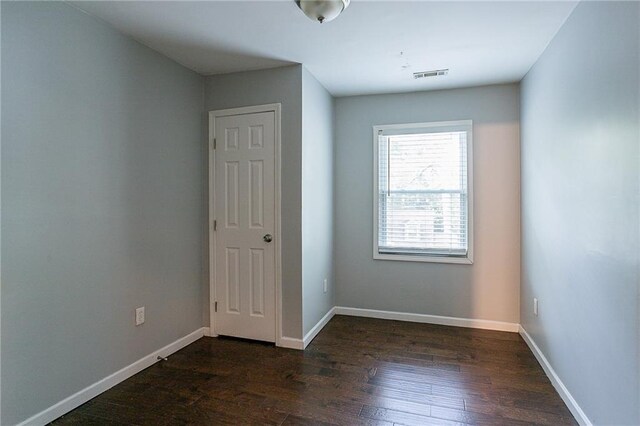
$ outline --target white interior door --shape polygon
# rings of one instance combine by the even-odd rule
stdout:
[[[216,117],[214,126],[216,139],[214,176],[215,258],[215,332],[218,334],[274,342],[276,337],[275,286],[275,167],[275,113],[271,111],[256,113]]]

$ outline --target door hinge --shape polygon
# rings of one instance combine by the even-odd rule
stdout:
[[[213,140],[213,149],[215,150],[217,146],[217,140],[215,137]]]
[[[217,307],[218,303],[216,300],[214,303],[214,312],[217,312]]]
[[[217,220],[214,220],[213,227],[214,231],[218,230],[217,229]]]

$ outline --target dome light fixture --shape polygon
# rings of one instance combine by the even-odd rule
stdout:
[[[328,22],[334,19],[348,7],[350,0],[294,0],[300,9],[304,12],[306,16],[313,20],[321,23]]]

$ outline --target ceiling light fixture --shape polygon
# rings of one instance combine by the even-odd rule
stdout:
[[[313,20],[321,23],[328,22],[334,19],[348,7],[350,0],[294,0],[300,9],[304,12],[306,16]]]

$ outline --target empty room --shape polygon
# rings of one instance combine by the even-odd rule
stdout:
[[[401,0],[0,1],[0,426],[79,425],[605,425],[640,425],[640,1],[405,1]]]

